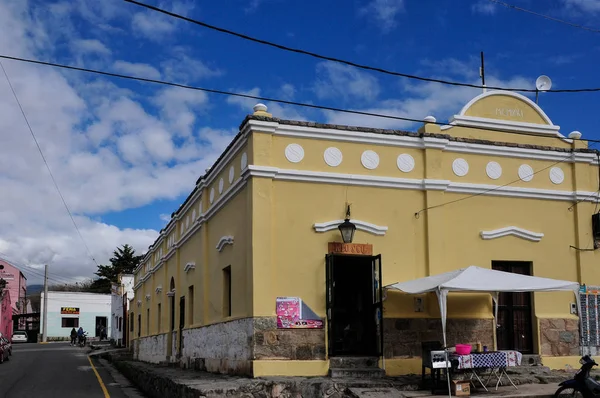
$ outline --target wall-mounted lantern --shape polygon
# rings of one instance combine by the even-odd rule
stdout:
[[[339,229],[342,236],[343,243],[352,243],[354,234],[356,230],[356,225],[350,222],[350,204],[347,207],[346,217],[343,223],[338,226],[338,230]]]

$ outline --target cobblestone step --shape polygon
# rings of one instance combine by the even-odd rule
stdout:
[[[378,357],[330,357],[330,367],[338,369],[347,368],[378,368]]]
[[[335,378],[346,378],[369,379],[379,379],[385,377],[385,372],[383,369],[370,367],[368,368],[330,368],[329,373],[330,377]]]

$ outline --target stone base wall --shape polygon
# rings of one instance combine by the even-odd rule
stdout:
[[[182,354],[180,361],[183,366],[211,372],[247,375],[252,375],[252,350],[251,346],[253,327],[253,318],[248,318],[219,323],[204,327],[182,330]]]
[[[541,348],[541,355],[548,356],[577,356],[580,354],[579,339],[579,324],[578,320],[566,319],[539,319],[540,340]]]
[[[245,375],[253,375],[252,360],[322,360],[326,359],[325,340],[325,329],[278,329],[276,317],[258,317],[256,318],[245,318],[182,331],[182,343],[181,356],[177,357],[177,331],[173,332],[172,351],[173,355],[167,359],[168,334],[140,338],[133,341],[134,359],[154,363],[165,361],[178,362],[181,367],[218,373]]]
[[[286,360],[324,360],[326,356],[325,341],[325,329],[277,329],[277,317],[260,317],[254,318],[253,331],[253,359],[267,359],[271,360],[275,359]]]
[[[153,336],[139,338],[133,341],[133,347],[134,359],[141,361],[153,363],[159,363],[166,360],[167,350],[167,334],[162,334]]]
[[[421,356],[421,342],[430,341],[439,341],[443,343],[443,338],[441,320],[437,319],[395,318],[384,318],[384,354],[386,358],[412,358]],[[473,343],[480,341],[483,346],[493,347],[493,319],[447,319],[447,343],[449,347],[459,343]]]

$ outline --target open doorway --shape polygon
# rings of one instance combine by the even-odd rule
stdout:
[[[329,351],[329,356],[379,356],[381,347],[381,288],[380,277],[381,273],[380,256],[327,255],[327,300]]]
[[[498,298],[497,341],[497,346],[498,350],[516,350],[524,354],[533,354],[533,323],[532,292],[513,293],[501,292]],[[519,261],[492,261],[492,269],[496,270],[524,275],[532,275],[532,263]]]
[[[105,333],[107,330],[107,317],[96,317],[95,324],[95,337],[101,337],[103,331],[103,329]]]

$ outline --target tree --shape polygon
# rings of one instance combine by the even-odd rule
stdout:
[[[73,292],[92,292],[93,279],[88,279],[90,280],[85,280],[81,282],[78,282],[70,284],[56,284],[49,286],[48,290],[52,291]]]
[[[110,293],[111,289],[111,284],[117,281],[119,274],[131,274],[140,263],[143,257],[142,255],[139,256],[135,254],[135,250],[126,243],[122,248],[118,248],[113,252],[113,256],[109,260],[111,265],[98,265],[98,271],[94,274],[100,277],[91,283],[90,290],[99,293]]]

